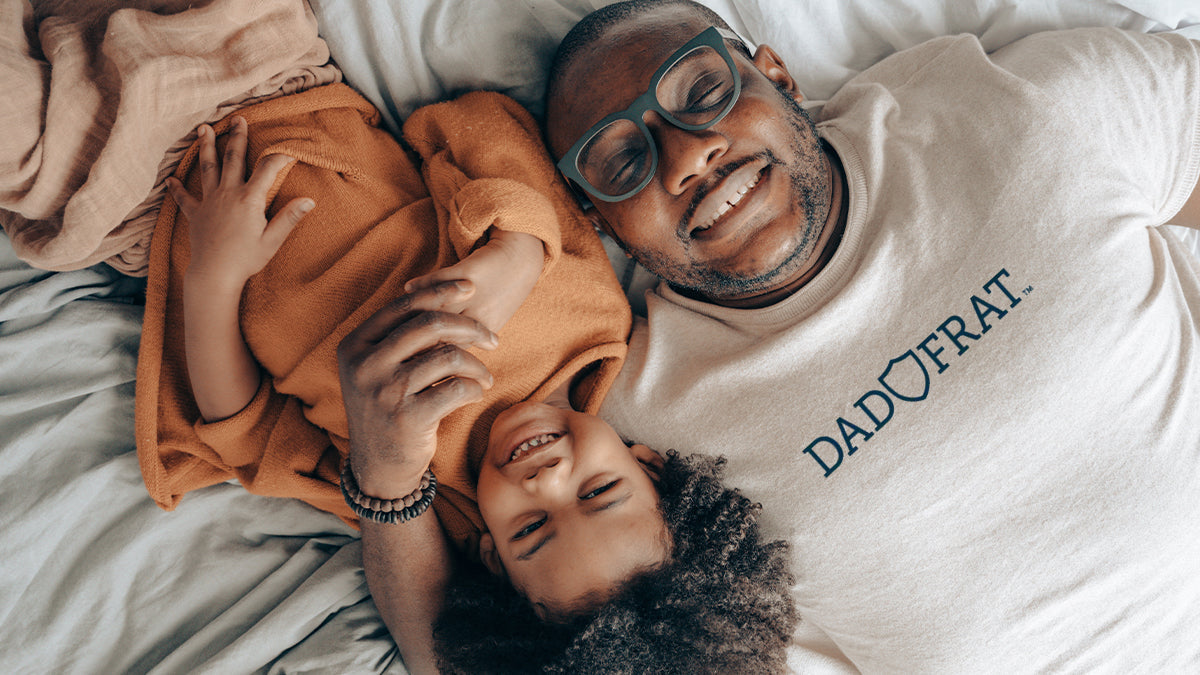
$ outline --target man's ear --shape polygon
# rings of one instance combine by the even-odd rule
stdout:
[[[660,454],[644,445],[638,444],[630,446],[630,450],[641,466],[644,472],[655,482],[660,481],[662,469],[665,464],[665,460]]]
[[[502,562],[496,549],[494,539],[489,531],[481,534],[479,545],[479,552],[481,560],[484,565],[492,574],[501,578],[506,579],[507,575]]]
[[[781,58],[769,45],[763,44],[758,46],[753,59],[754,64],[758,70],[799,102],[803,101],[804,97]]]

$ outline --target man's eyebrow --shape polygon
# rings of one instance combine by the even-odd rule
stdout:
[[[526,561],[532,558],[532,556],[551,540],[556,537],[556,532],[551,532],[540,540],[530,549],[517,557],[517,560],[522,561]]]

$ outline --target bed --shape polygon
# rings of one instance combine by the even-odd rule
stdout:
[[[65,69],[103,79],[104,70],[84,68],[40,44],[72,27],[70,16],[43,24],[67,3],[0,0],[0,80],[10,94],[0,108],[8,139],[0,143],[0,220],[10,234],[0,238],[0,514],[0,673],[405,673],[404,667],[366,590],[357,532],[336,518],[295,501],[257,497],[230,483],[190,493],[172,513],[158,509],[145,492],[134,450],[133,397],[143,298],[144,247],[170,160],[189,144],[188,130],[243,103],[342,77],[380,108],[391,131],[415,106],[471,89],[500,89],[539,114],[543,71],[557,41],[578,18],[604,0],[309,0],[256,3],[284,13],[225,10],[226,0],[186,9],[190,3],[127,1],[124,12],[78,18],[78,41],[97,41],[132,22],[147,31],[218,22],[227,35],[245,35],[270,25],[266,39],[301,45],[282,64],[260,59],[257,70],[226,73],[205,99],[186,109],[158,107],[149,127],[120,128],[125,110],[77,123],[96,150],[74,178],[59,180],[57,195],[35,206],[38,166],[50,173],[49,154],[63,138],[49,133],[67,122],[49,117],[61,100],[49,83]],[[1088,25],[1116,25],[1139,31],[1178,30],[1200,40],[1200,6],[1169,0],[1021,2],[1011,0],[706,0],[750,41],[776,46],[811,103],[818,105],[854,74],[894,51],[942,34],[974,32],[991,48],[1038,30]],[[105,173],[115,145],[138,132],[137,167]],[[635,303],[649,278],[614,254],[615,264]],[[123,106],[154,95],[143,85],[122,92]],[[10,137],[31,128],[39,142],[18,147]],[[29,232],[46,221],[58,224],[50,235],[31,240]],[[815,653],[794,662],[840,668]],[[1195,252],[1200,250],[1194,231],[1177,231]]]

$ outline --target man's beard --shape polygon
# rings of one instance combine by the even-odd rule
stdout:
[[[788,167],[768,149],[763,154],[770,166],[783,169],[805,213],[802,236],[784,260],[771,269],[752,276],[740,275],[698,265],[675,262],[662,255],[649,251],[631,252],[642,265],[675,288],[690,295],[716,300],[748,296],[772,290],[788,281],[810,259],[822,230],[829,205],[828,175],[822,162],[816,166]],[[792,96],[780,89],[780,95],[787,104],[789,125],[795,132],[790,148],[794,157],[824,156],[822,144],[811,117]],[[811,147],[804,148],[805,131],[812,135]]]

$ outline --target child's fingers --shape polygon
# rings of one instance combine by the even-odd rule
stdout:
[[[404,289],[408,294],[420,290],[433,288],[437,284],[457,280],[465,280],[461,271],[455,270],[455,266],[449,266],[421,276],[412,278],[405,284]]]
[[[245,170],[245,154],[247,142],[246,120],[241,117],[236,117],[230,131],[230,136],[226,143],[224,158],[224,164],[221,171],[220,182],[224,185],[235,186],[243,183]]]
[[[200,126],[198,132],[200,138],[199,161],[201,176],[202,195],[209,195],[216,189],[220,181],[220,174],[215,143],[215,134],[210,126],[206,124]]]
[[[198,201],[189,194],[178,179],[169,176],[166,180],[167,190],[185,216],[191,219],[190,215],[198,205]]]
[[[276,214],[267,225],[262,236],[264,244],[273,252],[277,251],[289,234],[302,219],[314,206],[313,200],[306,198],[296,198],[291,201]]]
[[[267,194],[281,171],[295,160],[287,155],[279,154],[272,154],[260,160],[246,184],[249,194],[259,197],[265,203]]]

